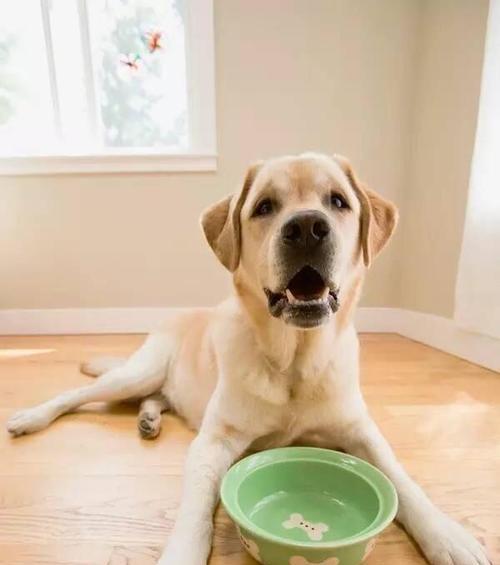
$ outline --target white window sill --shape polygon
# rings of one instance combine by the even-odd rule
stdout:
[[[125,153],[120,154],[74,155],[21,156],[0,157],[0,175],[32,175],[55,174],[100,173],[147,172],[196,172],[215,171],[217,167],[217,157],[212,155],[174,154],[145,153]]]

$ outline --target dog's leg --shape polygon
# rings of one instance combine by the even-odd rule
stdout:
[[[144,399],[141,403],[138,419],[138,428],[142,437],[146,439],[153,439],[157,437],[161,430],[161,418],[162,412],[166,411],[169,407],[168,401],[164,395],[161,393],[156,393]]]
[[[186,463],[183,493],[177,520],[167,546],[157,565],[206,565],[211,548],[213,525],[213,514],[218,498],[218,489],[223,476],[230,466],[246,449],[251,444],[251,439],[247,434],[217,421],[207,424],[205,419],[202,428],[190,447]]]
[[[84,374],[93,377],[98,377],[114,369],[124,365],[127,361],[127,358],[113,357],[97,357],[81,364],[80,371]]]
[[[490,563],[481,544],[460,525],[452,520],[436,508],[421,489],[406,473],[397,460],[390,446],[371,418],[365,416],[346,428],[340,436],[340,447],[351,453],[372,463],[387,475],[396,487],[399,499],[398,519],[418,543],[431,565],[486,565]]]
[[[121,401],[136,397],[144,397],[158,391],[161,387],[166,377],[167,362],[170,350],[168,335],[158,334],[149,337],[138,351],[133,354],[123,366],[113,369],[105,374],[98,380],[90,385],[66,392],[38,406],[21,411],[13,415],[7,423],[7,428],[10,433],[16,436],[41,430],[46,427],[59,416],[87,403],[99,401]]]

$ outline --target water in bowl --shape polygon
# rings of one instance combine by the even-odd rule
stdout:
[[[285,540],[316,543],[337,541],[361,534],[375,519],[379,510],[379,500],[373,489],[366,479],[344,467],[329,463],[298,460],[259,468],[246,477],[239,489],[238,497],[240,506],[250,521],[263,530]]]

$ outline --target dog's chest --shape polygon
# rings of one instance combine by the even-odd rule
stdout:
[[[266,359],[256,355],[233,367],[238,367],[237,371],[227,372],[228,393],[225,397],[226,404],[230,403],[234,408],[232,412],[236,427],[249,428],[260,438],[257,444],[257,449],[274,446],[285,445],[298,441],[317,433],[323,434],[325,430],[337,429],[339,422],[344,418],[356,381],[353,371],[354,363],[348,363],[350,357],[348,349],[344,347],[340,352],[330,352],[328,359],[318,354],[299,358],[285,370],[280,370]]]
[[[306,402],[298,402],[292,400],[280,409],[276,407],[267,412],[267,424],[264,432],[255,443],[253,447],[258,450],[273,447],[286,446],[298,440],[303,437],[322,429],[326,423],[330,420],[331,411],[330,406],[326,401]]]
[[[276,372],[271,372],[261,375],[261,379],[254,379],[251,384],[251,393],[259,406],[258,411],[262,417],[260,421],[265,424],[270,436],[276,436],[276,441],[270,442],[275,444],[288,443],[301,436],[306,432],[319,427],[335,413],[335,406],[339,399],[332,373],[326,372],[307,376],[298,372],[285,374]],[[278,436],[284,438],[278,442]]]

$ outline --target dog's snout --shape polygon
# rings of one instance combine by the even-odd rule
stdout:
[[[283,226],[282,231],[282,239],[285,244],[296,247],[314,247],[322,243],[330,232],[330,226],[327,220],[321,212],[315,211],[303,211],[293,215]]]

